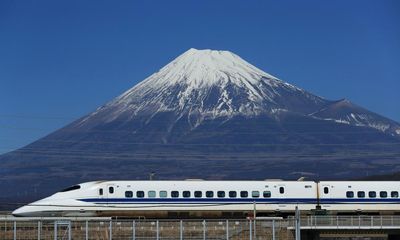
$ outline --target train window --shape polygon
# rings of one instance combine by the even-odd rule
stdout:
[[[202,196],[202,192],[200,191],[196,191],[195,190],[194,195],[196,198],[201,198]]]
[[[114,187],[109,187],[109,193],[112,194],[114,193]]]
[[[217,195],[219,198],[224,198],[225,196],[225,192],[223,191],[219,191],[218,190]]]
[[[151,198],[155,198],[156,196],[156,192],[154,191],[148,191],[148,197]]]
[[[370,191],[368,194],[369,198],[376,198],[376,192],[374,191]]]
[[[329,188],[328,187],[324,187],[324,194],[328,194],[329,192]]]
[[[242,198],[247,198],[248,196],[248,192],[246,191],[242,191],[241,190],[240,195]]]
[[[125,191],[125,197],[128,198],[132,198],[133,196],[133,192],[131,191]]]
[[[171,197],[176,198],[180,197],[179,196],[179,192],[177,191],[171,191]]]
[[[229,191],[229,197],[232,198],[236,198],[237,196],[237,192],[235,191]]]
[[[346,197],[349,198],[353,198],[354,196],[354,192],[352,191],[347,191],[346,193]]]
[[[160,198],[166,198],[167,196],[167,191],[160,191],[159,194]]]
[[[138,198],[143,198],[144,196],[144,191],[138,191],[137,190],[136,195]]]
[[[99,191],[99,195],[103,195],[103,188],[100,188]]]
[[[280,187],[279,189],[279,193],[282,194],[284,193],[284,187]]]
[[[183,191],[183,195],[182,193],[183,197],[188,198],[189,198],[191,194],[190,195],[190,191]]]
[[[206,197],[208,198],[212,198],[214,196],[214,192],[212,191],[206,191]]]
[[[358,191],[357,193],[357,197],[360,198],[365,198],[365,192],[363,191]]]
[[[399,196],[399,195],[398,191],[392,191],[391,193],[391,197],[394,198],[398,198]]]
[[[271,196],[271,192],[269,191],[264,191],[263,193],[263,197],[266,198],[270,198]]]
[[[255,198],[259,198],[260,194],[260,192],[258,191],[252,191],[252,197]]]
[[[80,185],[75,185],[70,187],[69,187],[60,191],[61,192],[66,192],[74,190],[77,190],[81,188]]]
[[[387,192],[385,191],[381,191],[380,193],[380,197],[383,198],[387,198]]]

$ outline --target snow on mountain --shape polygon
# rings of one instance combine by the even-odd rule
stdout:
[[[400,125],[393,121],[384,117],[378,115],[352,103],[346,99],[342,99],[326,106],[318,111],[309,115],[315,118],[320,119],[332,121],[339,123],[347,124],[355,126],[365,127],[369,127],[394,136],[400,135]]]
[[[329,102],[281,80],[257,68],[236,55],[228,51],[198,50],[192,48],[181,55],[164,67],[95,112],[81,121],[82,125],[92,117],[102,116],[104,121],[109,122],[123,115],[132,117],[139,115],[146,115],[151,116],[159,112],[175,112],[177,116],[197,116],[200,122],[204,119],[211,118],[225,117],[229,118],[237,115],[250,116],[258,115],[263,113],[273,115],[281,111],[289,111],[307,113],[317,110]]]
[[[336,101],[331,101],[315,95],[281,80],[257,68],[233,53],[228,51],[198,50],[191,48],[155,73],[113,100],[78,122],[78,126],[88,128],[95,122],[101,124],[110,123],[116,120],[120,122],[127,122],[139,116],[148,122],[160,113],[173,113],[177,121],[185,117],[192,127],[198,126],[205,120],[209,119],[224,118],[229,119],[236,116],[252,117],[264,114],[279,121],[281,113],[293,113],[324,120],[329,120],[338,123],[372,128],[396,136],[400,136],[400,126],[395,122],[359,107],[346,100]]]

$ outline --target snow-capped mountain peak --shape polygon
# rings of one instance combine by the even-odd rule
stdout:
[[[348,124],[362,127],[366,126],[395,135],[399,135],[399,128],[397,123],[384,119],[353,104],[349,100],[330,101],[317,96],[283,81],[261,70],[229,51],[199,50],[192,48],[182,54],[158,71],[110,102],[84,118],[79,122],[79,126],[86,126],[90,119],[96,119],[96,122],[109,123],[116,121],[121,122],[128,122],[139,117],[143,123],[149,122],[162,114],[172,115],[175,120],[185,119],[192,128],[198,126],[205,120],[211,120],[219,118],[230,119],[236,116],[241,116],[247,118],[263,115],[278,121],[282,120],[282,114],[295,114],[322,120],[328,120],[343,124]],[[173,120],[170,127],[175,124]]]
[[[187,51],[165,66],[99,110],[110,109],[108,118],[112,120],[123,114],[134,116],[140,114],[146,114],[151,116],[158,112],[175,111],[180,117],[187,114],[200,116],[200,119],[208,118],[229,117],[240,115],[248,116],[289,110],[302,111],[296,102],[301,104],[312,103],[312,110],[318,110],[321,105],[327,101],[283,81],[261,70],[229,51],[203,50],[197,50],[192,48]],[[290,98],[301,98],[300,102]]]

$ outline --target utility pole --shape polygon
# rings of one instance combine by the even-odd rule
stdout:
[[[254,200],[253,205],[253,213],[254,225],[253,230],[254,228],[254,239],[258,239],[256,237],[257,233],[256,232],[256,213],[257,215],[256,210],[256,203]]]
[[[300,209],[299,211],[298,206],[296,206],[295,209],[295,240],[301,240],[301,231],[300,227],[301,229],[300,220]]]

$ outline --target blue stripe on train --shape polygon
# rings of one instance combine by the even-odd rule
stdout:
[[[242,204],[251,204],[256,203],[275,204],[273,203],[282,204],[297,204],[301,203],[316,204],[318,199],[308,198],[255,198],[237,199],[217,198],[213,199],[199,198],[177,198],[173,199],[169,198],[87,198],[85,199],[78,199],[78,200],[86,202],[100,203],[105,204],[109,203],[118,204],[153,204],[158,203],[179,204],[183,203],[188,204],[213,204],[217,203],[222,204],[233,204],[237,203]],[[400,204],[400,199],[389,198],[381,199],[377,198],[373,199],[364,198],[366,199],[352,198],[354,199],[342,198],[326,198],[324,199],[320,199],[320,204],[345,204],[349,203],[356,204],[360,203],[367,204],[385,203],[388,204]]]

